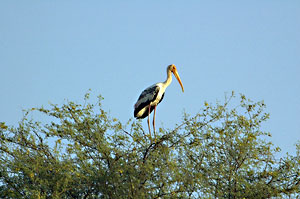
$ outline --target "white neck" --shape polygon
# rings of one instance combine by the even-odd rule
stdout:
[[[166,88],[167,87],[168,87],[172,81],[172,74],[171,70],[167,70],[167,78],[165,82],[163,82]]]

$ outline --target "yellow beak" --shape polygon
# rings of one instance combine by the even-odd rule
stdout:
[[[178,81],[182,89],[182,92],[184,92],[184,88],[181,81],[180,77],[176,69],[176,68],[172,71],[174,75]]]

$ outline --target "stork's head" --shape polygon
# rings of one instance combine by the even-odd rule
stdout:
[[[184,88],[181,81],[179,74],[178,74],[176,66],[173,64],[172,64],[168,66],[167,71],[171,71],[174,75],[178,81],[182,89],[182,92],[184,92]]]

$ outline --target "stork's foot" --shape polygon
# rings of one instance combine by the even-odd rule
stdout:
[[[152,138],[151,134],[147,134],[146,137],[151,140]]]
[[[150,140],[150,143],[156,143],[157,141],[157,140],[156,136],[152,137],[151,134],[149,134],[145,136]]]
[[[154,142],[155,144],[157,139],[156,138],[155,130],[154,133]]]

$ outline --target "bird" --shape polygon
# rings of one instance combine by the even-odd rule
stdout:
[[[176,78],[181,86],[182,92],[184,92],[184,88],[181,81],[179,74],[178,74],[176,66],[172,64],[167,66],[167,77],[166,81],[157,83],[152,85],[144,90],[140,95],[137,101],[134,106],[134,117],[137,119],[142,119],[148,116],[148,124],[150,139],[151,139],[150,118],[150,114],[154,109],[153,122],[153,126],[154,136],[155,138],[155,122],[156,106],[163,100],[166,88],[169,86],[172,81],[172,72]]]

